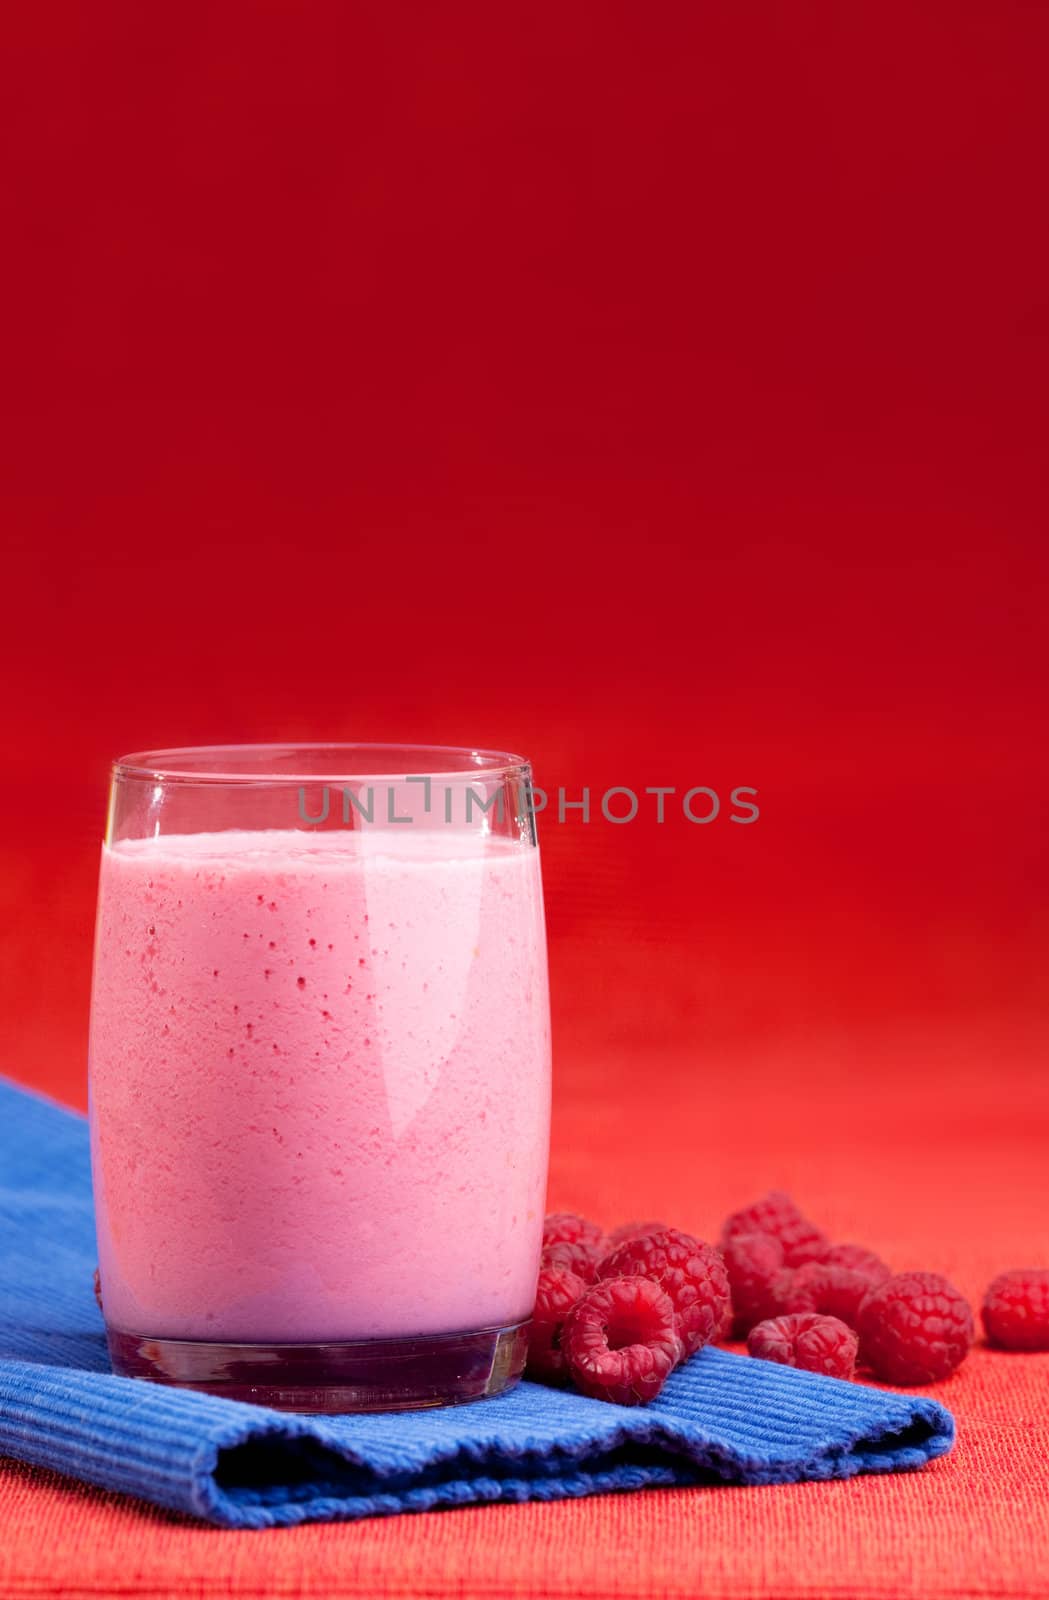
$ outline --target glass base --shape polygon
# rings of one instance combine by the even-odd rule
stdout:
[[[528,1321],[509,1326],[475,1332],[315,1344],[224,1343],[154,1338],[106,1329],[113,1370],[118,1374],[294,1412],[327,1413],[404,1410],[467,1402],[501,1393],[518,1381],[526,1362]]]

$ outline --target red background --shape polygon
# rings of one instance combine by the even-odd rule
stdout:
[[[1049,236],[1044,190],[1049,11],[1031,4],[416,6],[307,4],[62,7],[47,1],[10,13],[2,117],[6,164],[4,500],[8,701],[2,755],[4,919],[0,998],[12,1070],[81,1099],[93,889],[108,757],[151,744],[299,737],[477,742],[526,751],[547,785],[755,785],[763,815],[754,826],[592,822],[543,827],[558,1001],[585,959],[598,1017],[689,1007],[698,1049],[708,1031],[1034,1001],[1047,957],[1045,555]]]
[[[676,1214],[698,1228],[769,1180],[785,1182],[875,1243],[978,1284],[1044,1235],[1049,1117],[1044,1065],[1047,908],[1046,442],[1049,413],[1048,8],[1025,3],[444,5],[35,3],[5,15],[2,490],[6,712],[0,779],[2,1068],[82,1105],[93,898],[109,757],[148,745],[290,738],[429,740],[524,750],[546,788],[711,784],[727,803],[712,825],[590,822],[542,823],[557,1045],[553,1200]],[[757,787],[761,819],[749,828],[727,822],[729,789]]]

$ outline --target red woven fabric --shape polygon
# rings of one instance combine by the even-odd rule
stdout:
[[[979,1347],[956,1377],[932,1390],[959,1418],[959,1443],[952,1455],[917,1475],[785,1488],[659,1492],[558,1505],[496,1508],[250,1535],[222,1533],[9,1464],[0,1473],[0,1594],[183,1596],[198,1594],[349,1596],[713,1596],[738,1597],[1043,1595],[1049,1581],[1049,1355],[1009,1356]],[[603,1032],[587,1007],[585,1031],[602,1033],[586,1053],[563,1015],[552,1188],[554,1200],[612,1221],[650,1211],[709,1235],[723,1214],[773,1181],[789,1187],[836,1236],[868,1242],[894,1264],[944,1270],[974,1297],[1002,1265],[1044,1259],[1049,1208],[1049,1085],[1042,1071],[1046,1038],[1016,1017],[975,1020],[962,1032],[916,1024],[699,1047],[652,1035],[639,1008],[630,1025]]]

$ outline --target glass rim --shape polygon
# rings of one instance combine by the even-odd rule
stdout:
[[[457,778],[500,780],[515,776],[526,779],[530,773],[530,762],[519,754],[476,747],[368,742],[285,742],[184,746],[140,751],[119,757],[111,765],[112,780],[191,785],[222,784],[299,784],[404,781],[408,776],[447,780]],[[303,770],[273,770],[276,759],[302,757]],[[392,756],[405,757],[404,770],[380,770]],[[310,757],[323,763],[309,771]]]

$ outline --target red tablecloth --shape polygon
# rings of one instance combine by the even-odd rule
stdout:
[[[334,1596],[691,1595],[738,1597],[1044,1595],[1049,1589],[1049,1356],[1011,1356],[979,1347],[956,1378],[931,1390],[958,1416],[959,1442],[952,1455],[919,1474],[796,1487],[655,1492],[546,1506],[502,1507],[256,1534],[223,1533],[9,1463],[0,1471],[0,1593],[21,1595],[299,1595]],[[975,1298],[995,1270],[1047,1257],[1049,1103],[1044,1030],[1017,1013],[971,1019],[963,1028],[929,1024],[878,1026],[684,1046],[658,1012],[600,1025],[600,978],[583,967],[574,976],[596,1003],[585,1025],[565,1006],[561,1022],[551,1198],[610,1220],[653,1212],[709,1234],[724,1211],[774,1182],[787,1185],[837,1236],[869,1242],[895,1264],[944,1270]]]

